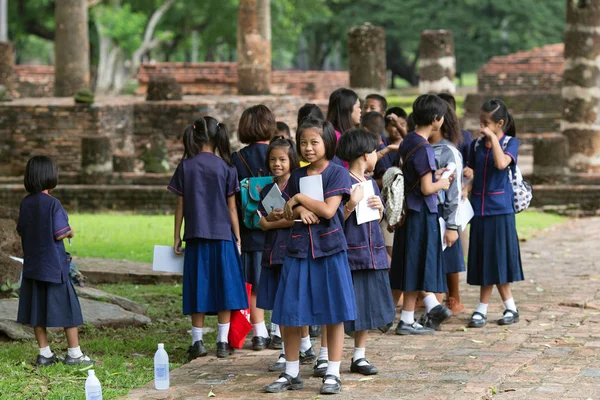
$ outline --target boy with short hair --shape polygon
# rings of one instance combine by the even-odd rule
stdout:
[[[364,107],[364,113],[374,112],[378,112],[384,117],[386,112],[387,106],[387,101],[385,97],[378,94],[374,93],[368,95],[365,100]]]

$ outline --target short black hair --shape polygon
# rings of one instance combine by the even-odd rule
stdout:
[[[337,139],[333,125],[327,121],[309,116],[310,117],[305,118],[296,133],[296,143],[297,153],[302,157],[301,150],[300,141],[303,131],[310,129],[314,129],[319,132],[323,140],[325,147],[327,160],[332,160],[335,156],[336,151]]]
[[[325,121],[325,117],[320,107],[313,103],[306,103],[298,110],[297,119],[297,131],[306,117],[310,117],[317,118]]]
[[[285,122],[279,121],[276,122],[278,133],[283,133],[286,137],[290,137],[290,129],[288,125]]]
[[[298,154],[297,154],[295,145],[291,139],[280,136],[276,136],[271,140],[266,152],[265,164],[267,173],[271,173],[269,164],[270,154],[274,148],[286,148],[287,150],[290,166],[290,172],[291,172],[300,167]]]
[[[262,104],[258,104],[244,110],[239,121],[238,130],[238,137],[241,143],[245,144],[249,144],[261,141],[266,141],[277,135],[277,128],[275,116],[269,108]]]
[[[414,120],[413,113],[409,114],[406,120],[407,122],[407,128],[408,132],[411,132],[415,130],[416,128],[416,126]]]
[[[337,156],[344,161],[351,162],[364,155],[365,154],[371,153],[376,150],[380,140],[376,134],[357,128],[353,128],[346,132],[339,140],[337,150]]]
[[[385,129],[385,119],[382,114],[374,111],[366,113],[361,120],[361,128],[369,132],[380,135],[384,133]]]
[[[49,157],[38,155],[40,156],[35,156],[29,159],[26,166],[24,177],[24,185],[27,192],[31,194],[39,193],[45,190],[50,190],[55,188],[58,183],[58,171],[54,162]]]
[[[379,94],[374,93],[366,96],[365,100],[372,99],[376,100],[380,102],[383,110],[385,112],[387,109],[387,101],[385,97]]]
[[[405,110],[403,108],[399,107],[391,107],[386,111],[385,116],[385,126],[389,125],[392,121],[391,119],[387,118],[389,115],[394,114],[400,118],[402,118],[407,121],[407,114]]]
[[[437,96],[448,103],[455,112],[456,110],[456,102],[455,98],[452,94],[446,93],[439,93]]]
[[[413,118],[416,126],[426,126],[431,125],[434,121],[439,120],[444,116],[447,109],[447,103],[436,95],[429,94],[425,94],[418,97],[414,102],[412,107],[413,109]]]

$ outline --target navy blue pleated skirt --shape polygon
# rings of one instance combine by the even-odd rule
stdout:
[[[406,291],[423,291],[438,293],[443,293],[447,292],[446,273],[443,266],[440,230],[437,212],[432,214],[424,203],[419,211],[408,210],[404,225],[395,231],[394,244],[392,256],[390,279],[392,289]]]
[[[332,255],[315,259],[309,257],[302,259],[286,257],[282,269],[281,277],[272,315],[272,322],[282,326],[301,326],[334,324],[356,319],[356,305],[352,280],[346,252],[344,251]]]
[[[471,221],[467,277],[467,283],[471,285],[484,286],[520,281],[524,279],[521,260],[519,243],[516,228],[515,214],[505,214],[492,216],[475,216]]]
[[[45,282],[27,278],[23,278],[21,283],[17,321],[19,323],[33,326],[50,327],[75,327],[83,324],[83,317],[78,297],[70,280],[62,283],[55,283]]]
[[[372,270],[355,270],[351,271],[356,302],[357,312],[357,320],[344,322],[344,327],[346,332],[366,330],[374,329],[386,325],[395,320],[395,308],[390,286],[389,273],[389,269]]]
[[[273,310],[276,296],[279,285],[282,269],[282,265],[274,265],[262,268],[257,294],[257,307],[266,310]]]
[[[220,311],[245,309],[249,307],[245,286],[245,282],[240,257],[233,237],[232,241],[201,239],[187,240],[184,256],[183,291],[183,313],[187,315],[195,313],[208,313],[213,314]]]
[[[466,269],[463,252],[462,242],[459,235],[458,240],[454,243],[452,247],[448,247],[442,252],[443,260],[444,270],[446,274],[464,272]]]
[[[258,289],[260,281],[261,274],[261,270],[262,252],[258,251],[254,251],[250,252],[242,252],[242,264],[245,276],[246,282],[252,285],[252,292],[256,293]]]

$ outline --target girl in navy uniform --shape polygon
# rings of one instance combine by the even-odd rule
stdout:
[[[405,223],[395,231],[391,270],[391,284],[393,290],[400,290],[404,292],[403,307],[400,320],[396,329],[396,334],[405,335],[434,333],[434,329],[451,316],[451,312],[438,302],[434,293],[446,293],[446,276],[443,268],[441,243],[438,218],[437,195],[438,190],[447,190],[449,186],[449,179],[437,179],[434,151],[428,141],[434,130],[439,130],[443,123],[447,107],[445,101],[434,95],[421,95],[413,103],[413,117],[417,128],[405,137],[399,149],[399,156],[403,160],[402,169],[404,175],[406,210]],[[414,321],[414,314],[417,297],[423,295],[431,330]]]
[[[266,171],[275,176],[275,182],[264,187],[260,195],[259,212],[262,216],[259,222],[260,227],[266,232],[265,244],[262,255],[261,274],[257,297],[257,307],[266,310],[273,310],[276,294],[280,279],[282,265],[285,257],[287,241],[293,221],[289,221],[283,218],[283,209],[265,210],[262,202],[274,185],[278,185],[284,199],[289,200],[284,191],[292,171],[299,168],[299,162],[294,143],[282,136],[277,136],[271,142],[267,150]],[[311,344],[308,332],[308,327],[303,327],[300,351],[300,359],[302,363],[312,362],[316,356]],[[277,362],[269,367],[269,371],[285,371],[285,355],[284,342],[279,343],[282,351]],[[278,324],[273,324],[275,328],[273,339],[283,338],[282,331]]]
[[[27,163],[24,178],[24,184],[29,195],[24,198],[21,204],[17,227],[18,233],[21,237],[24,256],[23,271],[20,291],[17,323],[32,325],[39,347],[39,354],[35,363],[40,366],[47,366],[62,361],[69,365],[91,364],[95,362],[82,353],[79,345],[78,326],[84,324],[79,301],[69,277],[70,266],[63,242],[63,240],[74,236],[74,231],[69,225],[67,214],[59,200],[50,195],[50,191],[58,185],[58,171],[52,160],[44,156],[34,156]],[[49,347],[46,330],[47,327],[63,327],[68,343],[68,353],[64,360],[60,359]]]
[[[230,156],[229,138],[226,126],[209,116],[196,119],[192,126],[187,128],[183,138],[185,150],[184,158],[179,164],[167,188],[178,196],[175,213],[174,250],[177,255],[184,254],[183,293],[183,313],[192,317],[192,345],[188,350],[188,360],[208,355],[202,339],[205,314],[218,314],[217,357],[224,358],[234,352],[228,342],[231,310],[246,309],[248,304],[244,278],[239,252],[240,237],[235,195],[240,189],[236,169],[229,164]],[[185,226],[183,239],[186,243],[185,253],[181,248],[181,226],[185,218]]]
[[[519,314],[510,290],[510,283],[523,280],[523,274],[513,206],[513,189],[508,175],[509,169],[516,165],[519,146],[519,142],[515,135],[515,127],[513,118],[502,101],[494,99],[483,104],[480,115],[480,131],[483,136],[472,142],[468,166],[474,170],[471,195],[471,201],[475,215],[471,222],[467,280],[468,284],[480,286],[480,302],[471,318],[470,327],[482,327],[486,324],[488,303],[493,290],[493,284],[497,287],[506,309],[502,318],[497,321],[499,325],[507,325],[519,321]]]
[[[303,383],[299,373],[299,352],[301,327],[308,325],[327,325],[329,349],[327,370],[321,388],[321,394],[339,393],[341,389],[339,374],[344,335],[343,322],[356,319],[356,308],[351,277],[346,253],[347,245],[343,230],[343,213],[342,200],[347,199],[350,193],[350,178],[347,170],[330,162],[335,155],[336,141],[334,129],[330,123],[308,117],[298,130],[296,140],[297,149],[303,159],[311,164],[293,171],[284,192],[291,198],[285,205],[284,215],[287,220],[302,219],[293,225],[288,243],[279,287],[277,293],[272,317],[273,321],[285,327],[286,367],[280,378],[264,388],[268,392],[276,392],[288,389],[303,389]],[[324,201],[315,200],[300,192],[300,179],[309,176],[321,176]]]
[[[378,374],[378,369],[365,358],[366,342],[368,330],[384,326],[394,321],[395,313],[389,278],[389,264],[383,237],[378,220],[358,224],[356,210],[357,205],[364,197],[364,188],[360,185],[352,189],[350,199],[344,204],[345,231],[348,247],[348,259],[351,271],[357,308],[357,320],[345,322],[345,331],[354,333],[355,346],[350,371],[368,375]],[[349,162],[349,171],[352,185],[364,182],[373,186],[374,195],[367,199],[369,207],[379,210],[380,220],[383,216],[384,208],[378,186],[373,179],[365,177],[366,171],[372,171],[377,161],[376,149],[379,141],[379,136],[360,129],[352,129],[343,135],[338,144],[337,154],[341,159]]]
[[[240,142],[248,145],[232,155],[232,163],[236,168],[240,181],[246,178],[267,175],[265,171],[266,153],[270,139],[277,135],[277,126],[275,117],[268,107],[261,104],[245,109],[240,119],[238,129],[238,135]],[[242,263],[245,273],[246,281],[252,285],[251,302],[250,307],[251,317],[254,333],[252,340],[252,348],[256,351],[262,350],[269,346],[271,340],[264,319],[264,310],[256,306],[257,292],[260,283],[262,253],[265,237],[264,231],[257,229],[249,229],[240,221],[239,227],[241,232],[242,248]]]

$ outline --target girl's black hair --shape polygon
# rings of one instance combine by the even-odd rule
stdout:
[[[505,105],[502,100],[496,99],[492,99],[487,101],[482,105],[481,110],[489,115],[490,119],[495,122],[504,121],[502,128],[503,131],[506,135],[514,137],[516,134],[516,129],[514,119],[511,113],[507,109]]]
[[[55,188],[58,183],[58,171],[54,162],[49,157],[38,155],[40,156],[35,156],[29,159],[27,163],[24,175],[24,185],[27,192],[31,194],[39,193],[45,190],[50,190]]]
[[[441,127],[441,131],[442,137],[451,142],[456,146],[457,146],[462,142],[463,138],[459,123],[458,118],[451,105],[447,103],[447,109],[446,113],[444,117],[444,121]]]
[[[412,115],[416,126],[426,126],[430,125],[435,121],[445,116],[447,108],[447,103],[438,96],[430,94],[426,94],[418,97],[414,102],[412,107],[413,111]]]
[[[385,114],[385,117],[387,117],[391,114],[394,114],[400,118],[407,120],[407,114],[405,110],[403,108],[399,107],[392,107],[388,109]]]
[[[355,127],[352,120],[352,114],[354,106],[358,99],[358,95],[353,90],[345,88],[339,88],[330,95],[327,113],[327,119],[340,134],[342,134],[348,130]]]
[[[416,127],[416,125],[414,121],[413,113],[410,113],[407,118],[407,129],[408,133],[415,131]]]
[[[266,158],[265,162],[266,170],[269,174],[272,173],[269,163],[270,155],[271,151],[276,148],[287,148],[287,152],[289,160],[290,168],[290,173],[296,169],[300,166],[298,154],[297,154],[294,142],[290,139],[283,136],[276,136],[271,140],[266,152]]]
[[[353,128],[345,133],[340,139],[337,146],[337,156],[344,161],[351,162],[364,155],[365,154],[371,153],[376,149],[379,144],[379,139],[376,134],[357,128]]]
[[[198,118],[194,121],[193,125],[186,128],[183,138],[184,144],[184,158],[191,158],[201,152],[203,144],[209,144],[217,151],[219,156],[230,165],[231,153],[228,130],[225,124],[219,123],[216,119],[208,116]]]
[[[325,119],[324,115],[321,109],[316,104],[312,103],[306,103],[298,110],[297,121],[297,128],[299,128],[304,120],[305,119],[310,116],[311,117],[323,120]]]
[[[323,140],[326,151],[325,157],[326,155],[327,160],[332,160],[335,156],[337,143],[337,139],[333,125],[329,122],[324,120],[311,117],[306,117],[298,129],[296,135],[296,146],[297,152],[301,157],[301,148],[300,141],[303,131],[310,129],[314,129],[319,132]]]

